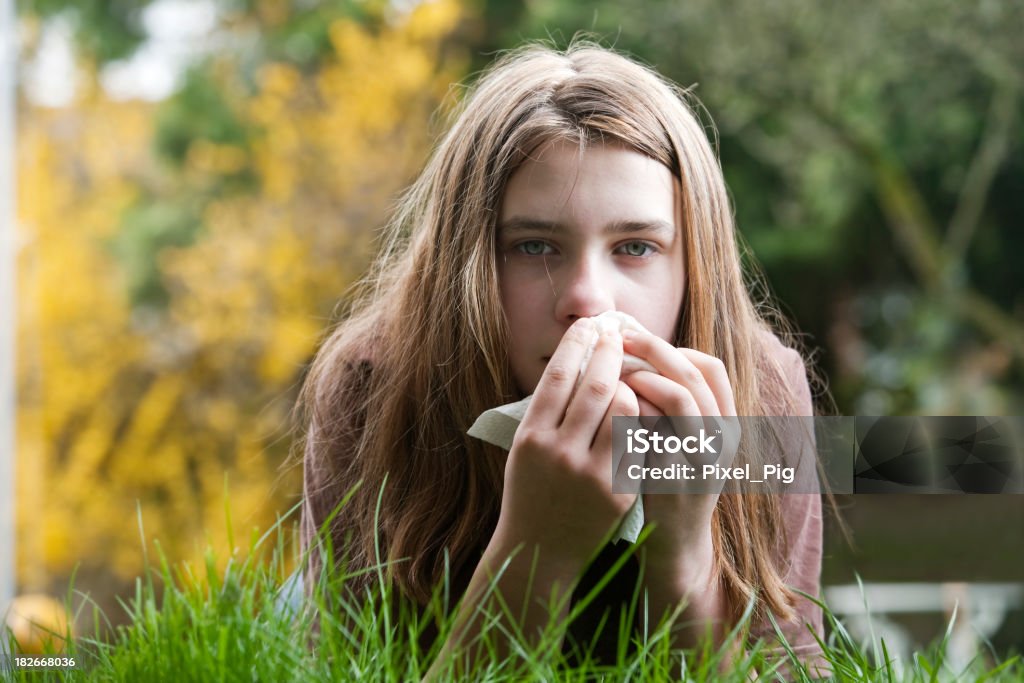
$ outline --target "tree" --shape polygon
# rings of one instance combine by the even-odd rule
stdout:
[[[374,229],[383,223],[393,197],[422,165],[430,141],[428,119],[463,71],[463,58],[446,41],[464,15],[456,2],[437,0],[400,14],[384,8],[372,23],[340,15],[327,20],[328,48],[313,62],[280,61],[270,49],[254,64],[249,50],[220,52],[196,70],[180,95],[159,105],[109,102],[93,78],[85,94],[67,110],[26,112],[19,137],[20,219],[27,241],[21,255],[20,288],[27,298],[20,324],[20,396],[19,567],[23,586],[61,590],[76,563],[82,562],[77,585],[101,596],[142,569],[135,505],[141,505],[147,537],[157,539],[171,558],[195,558],[205,539],[222,548],[228,544],[224,520],[227,493],[231,518],[244,529],[264,529],[298,498],[300,478],[296,468],[281,470],[289,450],[288,417],[299,381],[340,298],[365,267]],[[180,125],[191,114],[204,124],[182,132]]]

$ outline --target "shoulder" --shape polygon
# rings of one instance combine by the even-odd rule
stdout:
[[[337,470],[352,452],[364,425],[371,396],[375,362],[371,346],[338,336],[329,339],[319,351],[303,387],[300,401],[306,434],[304,456],[308,475],[310,468],[329,470]]]
[[[776,414],[809,416],[814,414],[806,362],[799,351],[784,344],[775,333],[763,326],[756,334],[755,353],[761,373],[761,380],[767,384],[767,394]]]
[[[352,401],[367,389],[376,361],[373,351],[375,347],[371,340],[361,335],[353,334],[341,328],[329,337],[318,351],[304,388],[304,398],[312,404],[314,421],[322,412],[332,412],[341,405],[351,407]]]
[[[775,333],[766,328],[762,328],[757,331],[756,337],[758,348],[761,356],[780,369],[788,379],[806,378],[806,367],[802,355],[795,349],[784,344]]]

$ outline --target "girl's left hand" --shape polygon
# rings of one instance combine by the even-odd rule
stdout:
[[[641,417],[659,417],[664,416],[694,418],[718,416],[737,416],[733,393],[725,366],[718,358],[687,348],[675,348],[668,342],[649,332],[623,331],[624,351],[648,362],[658,372],[640,371],[625,376],[621,380],[634,391],[639,401]],[[685,576],[708,578],[712,572],[713,554],[711,539],[711,518],[718,500],[718,493],[682,494],[648,494],[643,497],[645,520],[657,523],[647,542],[649,566],[667,571],[680,580]],[[730,427],[723,430],[723,463],[729,465],[739,440],[738,421],[729,420]]]

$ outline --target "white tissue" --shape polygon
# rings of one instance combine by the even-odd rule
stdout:
[[[523,419],[532,397],[529,396],[517,402],[500,406],[486,411],[477,418],[466,434],[507,450],[511,448],[516,430]],[[615,311],[608,311],[589,319],[594,322],[594,330],[590,345],[581,364],[580,377],[586,369],[600,335],[609,329],[646,331],[631,315]],[[644,516],[641,496],[638,496],[634,504],[625,515],[614,537],[615,542],[620,539],[635,543],[644,524]],[[650,364],[634,356],[627,354],[623,357],[622,376],[643,369],[656,372]]]

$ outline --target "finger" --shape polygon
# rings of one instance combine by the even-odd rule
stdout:
[[[719,415],[727,407],[720,404],[718,396],[702,370],[689,356],[666,341],[648,332],[639,332],[630,330],[623,333],[625,351],[648,362],[662,375],[686,387],[693,395],[700,407],[701,415]],[[710,371],[712,366],[705,359],[701,359],[702,364]],[[713,357],[700,354],[707,359],[713,359]],[[728,385],[727,374],[723,376]]]
[[[586,370],[565,411],[565,418],[560,428],[568,439],[574,436],[585,436],[587,443],[591,443],[616,392],[621,369],[623,352],[621,334],[616,330],[611,330],[602,334],[598,341]]]
[[[659,419],[666,415],[642,395],[637,394],[639,410],[639,420],[642,427],[649,429],[654,429],[657,425]],[[625,381],[628,375],[624,375],[623,380]]]
[[[654,429],[659,421],[664,415],[660,410],[645,398],[638,395],[639,415],[640,424],[647,429]]]
[[[623,380],[636,394],[652,404],[662,415],[671,416],[700,416],[705,414],[692,391],[688,388],[664,376],[647,371],[640,371],[626,376]]]
[[[625,383],[620,381],[617,385],[616,392],[606,412],[594,439],[591,450],[600,461],[612,457],[611,447],[613,440],[612,436],[613,418],[621,416],[630,417],[637,417],[639,413],[638,399],[635,393]]]
[[[727,416],[736,415],[735,401],[732,387],[726,367],[722,360],[714,356],[692,349],[683,347],[679,349],[701,372],[715,397],[720,410],[719,415]]]
[[[546,367],[532,398],[523,420],[542,428],[556,428],[562,420],[579,376],[579,370],[596,333],[592,320],[584,318],[577,321],[566,331]]]
[[[654,424],[644,424],[649,429],[664,432],[664,436],[673,435],[681,437],[697,434],[703,422],[701,409],[692,393],[685,387],[663,376],[651,372],[643,371],[631,375],[623,380],[641,397],[649,401],[663,415],[669,417],[668,422],[661,418],[649,418]],[[655,466],[664,466],[674,461],[674,456],[653,454],[648,456],[648,460]]]

